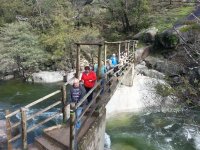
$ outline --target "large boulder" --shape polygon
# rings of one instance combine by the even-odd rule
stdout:
[[[163,32],[157,35],[156,34],[155,42],[155,46],[161,46],[168,49],[174,48],[179,44],[180,40],[178,35],[172,30],[167,30]]]
[[[149,43],[150,41],[150,43],[155,41],[155,37],[158,31],[158,29],[154,27],[147,29],[140,32],[133,37],[133,38],[137,40],[141,40],[147,43]]]
[[[56,82],[63,81],[63,77],[65,74],[65,72],[63,71],[51,71],[53,72],[45,71],[41,71],[37,73],[33,73],[32,76],[32,80],[36,83],[51,83]]]
[[[170,61],[167,60],[162,58],[163,59],[159,59],[154,57],[147,57],[145,60],[145,62],[149,65],[147,66],[151,66],[151,68],[163,73],[169,76],[179,75],[181,74],[185,74],[186,72],[185,68],[179,64],[174,62]]]

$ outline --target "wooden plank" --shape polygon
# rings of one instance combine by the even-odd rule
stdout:
[[[87,98],[96,88],[100,83],[100,81],[98,81],[92,89],[79,101],[76,105],[75,109],[77,109]]]
[[[57,94],[61,92],[61,90],[58,90],[54,92],[41,98],[37,100],[32,103],[29,104],[24,107],[25,108],[27,109],[28,108],[41,102]]]
[[[100,45],[98,51],[98,63],[97,76],[97,80],[100,80],[101,76],[101,69],[102,65],[101,61],[102,61],[101,57],[101,53],[102,49]]]
[[[32,115],[27,118],[27,121],[35,117],[36,116],[37,116],[43,113],[44,112],[45,112],[50,109],[62,103],[60,102],[62,101],[57,101],[59,102],[56,102],[52,104],[44,109],[43,109],[40,111]]]
[[[12,129],[20,125],[22,123],[20,121],[12,125],[11,126],[9,129]]]
[[[21,125],[22,129],[21,127],[22,131],[21,129],[22,133],[22,147],[24,150],[27,149],[27,122],[26,113],[26,109],[25,108],[21,108],[20,110],[21,114]]]
[[[76,140],[75,129],[75,120],[76,116],[75,109],[74,105],[70,105],[70,150],[76,150],[77,145],[75,144],[77,144]]]
[[[108,44],[120,44],[121,42],[122,41],[110,42],[106,41],[103,43]]]
[[[87,106],[82,113],[76,120],[76,122],[80,121],[83,117],[84,115],[88,110],[92,104],[94,104],[95,101],[100,94],[102,90],[99,90],[98,92],[92,100]]]
[[[27,130],[27,134],[28,133],[41,125],[49,121],[54,118],[59,114],[61,113],[59,112],[56,113],[50,117],[41,122]]]
[[[93,45],[102,46],[104,44],[100,43],[75,43],[77,46],[80,45],[78,46],[83,45]]]
[[[118,48],[118,61],[120,61],[121,57],[121,43],[119,43]]]
[[[6,126],[7,140],[7,148],[8,150],[12,150],[12,143],[8,141],[12,138],[11,129],[11,127],[10,118],[6,118]],[[6,110],[6,115],[9,115],[10,114],[9,110]]]
[[[104,47],[104,64],[106,67],[107,54],[107,44],[105,44]]]
[[[19,134],[18,135],[9,140],[8,141],[8,142],[12,142],[16,140],[22,136],[23,135]]]
[[[80,45],[77,45],[77,51],[76,64],[76,73],[75,77],[79,79],[80,73]]]
[[[5,116],[5,118],[8,118],[13,116],[14,115],[15,115],[20,112],[20,109],[17,110]]]

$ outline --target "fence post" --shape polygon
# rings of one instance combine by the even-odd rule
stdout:
[[[130,45],[130,41],[128,41],[127,44],[127,56],[129,59],[129,55],[130,51],[129,53]]]
[[[66,116],[67,118],[66,109],[66,102],[65,102],[67,98],[66,90],[66,86],[64,84],[61,88],[62,94],[62,104],[63,108],[62,106],[63,119],[63,123],[66,122]]]
[[[98,56],[98,64],[97,77],[98,81],[101,77],[101,65],[102,67],[101,63],[102,59],[101,61],[101,49],[102,45],[99,45]]]
[[[75,135],[76,137],[75,132],[75,120],[76,116],[75,111],[75,106],[72,104],[70,104],[70,150],[76,150],[77,145],[74,144],[78,144],[76,142],[76,138]]]
[[[21,114],[21,119],[22,133],[22,146],[24,147],[22,147],[24,150],[27,149],[27,124],[26,109],[25,108],[21,108],[20,110]]]
[[[120,61],[121,55],[120,57],[121,49],[121,43],[119,43],[118,52],[118,61]]]
[[[78,78],[79,80],[80,72],[80,46],[81,45],[77,44],[77,52],[76,65],[76,78]]]
[[[107,54],[107,45],[108,44],[104,43],[104,64],[106,67]]]
[[[8,116],[6,119],[6,126],[7,140],[7,146],[8,150],[12,150],[12,145],[9,141],[12,137],[11,130],[11,126],[10,119]],[[6,110],[6,115],[9,115],[10,114],[9,110]]]

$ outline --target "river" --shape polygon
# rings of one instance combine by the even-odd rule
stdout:
[[[43,84],[35,84],[22,82],[21,80],[11,80],[9,81],[0,81],[0,120],[4,120],[5,118],[5,110],[7,109],[11,111],[11,112],[20,108],[52,92],[59,89],[63,83],[61,82],[57,83]],[[42,129],[50,125],[55,124],[58,122],[60,123],[62,117],[60,116],[49,123],[47,123],[39,127],[36,131],[30,132],[30,134],[28,134],[28,143],[32,142],[35,136],[39,136],[42,132]],[[30,127],[39,122],[43,119],[49,116],[58,111],[59,108],[55,108],[50,110],[35,118],[28,121],[28,127]],[[27,112],[27,116],[28,116],[38,111],[42,108],[48,105],[53,103],[53,101],[57,100],[57,99],[56,95],[55,97],[49,99],[43,103],[40,103],[40,104],[30,108]],[[15,122],[19,121],[20,117],[20,115],[18,114],[11,118],[11,121]],[[16,146],[20,145],[20,140],[19,140],[15,142]],[[1,137],[0,140],[1,142]]]
[[[200,137],[199,128],[198,124],[200,123],[200,111],[190,110],[183,110],[185,111],[173,112],[164,112],[134,113],[122,113],[119,115],[111,117],[107,120],[107,124],[106,131],[110,136],[111,142],[111,149],[114,150],[200,150]],[[4,119],[5,109],[14,110],[19,108],[60,88],[62,83],[44,84],[35,84],[25,83],[18,80],[12,80],[10,81],[0,82],[0,119]],[[37,121],[50,115],[58,110],[52,110],[39,117],[29,123],[29,127]],[[46,126],[44,126],[36,131],[31,133],[28,142],[31,143],[34,137],[40,135],[42,130]],[[30,112],[38,111],[39,106],[31,109]],[[52,122],[60,122],[62,117],[61,116],[56,119]],[[17,115],[15,119],[20,119]]]
[[[200,150],[200,137],[199,128],[198,124],[200,123],[200,111],[190,111],[186,111],[161,113],[163,112],[145,113],[134,114],[132,113],[123,113],[109,119],[107,125],[107,132],[110,136],[111,140],[111,149],[114,150]]]

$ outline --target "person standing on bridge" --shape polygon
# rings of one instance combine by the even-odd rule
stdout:
[[[80,86],[79,81],[76,77],[73,82],[73,86],[70,89],[69,101],[70,103],[74,103],[75,105],[85,96],[86,92],[85,88],[81,85]],[[76,109],[76,117],[78,118],[81,114],[83,110],[83,106],[84,104],[81,105],[81,106]],[[81,123],[79,120],[76,124],[76,129],[79,129],[81,125]]]
[[[95,84],[97,79],[96,74],[94,71],[90,70],[90,68],[91,67],[87,66],[86,65],[85,70],[82,74],[81,80],[84,84],[84,86],[86,90],[87,93],[93,88]],[[87,99],[89,104],[92,100],[93,96],[93,91],[88,97]]]
[[[111,58],[110,58],[112,63],[112,67],[114,67],[118,64],[118,60],[115,54],[113,54]]]
[[[104,66],[104,61],[101,61],[100,75],[101,81],[101,86],[102,90],[101,93],[102,95],[104,91],[104,87],[106,79],[106,74],[107,70],[105,64]],[[98,64],[95,64],[94,67],[94,71],[97,75],[98,68]]]

